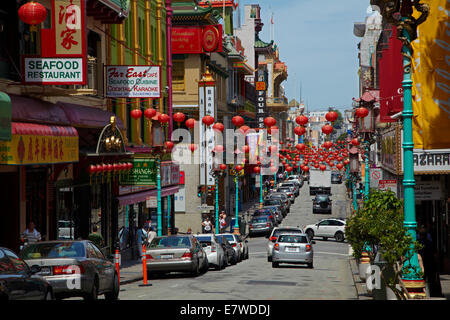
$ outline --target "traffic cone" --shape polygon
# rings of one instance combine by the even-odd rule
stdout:
[[[146,248],[144,243],[143,245],[143,260],[142,258],[143,266],[143,284],[138,285],[141,287],[149,286],[153,286],[149,283],[148,284],[147,275],[147,269]]]
[[[119,290],[120,288],[120,254],[118,249],[116,249],[115,252],[115,265],[117,273],[119,284]]]

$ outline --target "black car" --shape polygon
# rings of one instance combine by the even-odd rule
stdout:
[[[277,206],[282,214],[283,218],[284,217],[287,215],[287,211],[286,207],[282,201],[283,200],[279,199],[274,198],[272,199],[267,199],[263,201],[263,206]]]
[[[37,264],[30,267],[12,251],[6,248],[0,247],[0,300],[53,300],[54,297],[52,288],[46,280],[36,274],[42,270]]]
[[[330,213],[331,215],[332,209],[332,201],[330,198],[328,194],[316,194],[314,199],[313,200],[313,213]]]
[[[225,236],[219,234],[215,236],[220,244],[221,244],[225,254],[227,263],[229,265],[236,265],[238,261],[238,257],[236,256],[236,252]]]
[[[342,182],[342,176],[339,172],[335,171],[333,171],[331,175],[331,183],[334,184],[341,184]]]

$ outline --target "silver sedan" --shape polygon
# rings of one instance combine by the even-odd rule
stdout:
[[[37,265],[40,267],[39,275],[43,277],[51,284],[56,298],[63,298],[77,296],[81,296],[88,300],[97,299],[97,295],[104,294],[106,299],[112,300],[116,300],[119,294],[119,280],[113,263],[107,259],[105,257],[98,247],[91,242],[86,240],[70,240],[68,241],[47,241],[39,242],[27,245],[20,253],[20,257],[30,266]]]
[[[306,234],[295,234],[283,233],[278,236],[277,240],[274,244],[272,251],[272,267],[277,268],[280,263],[299,264],[307,264],[308,268],[313,268],[313,249],[312,244],[316,243],[313,241],[311,242]]]

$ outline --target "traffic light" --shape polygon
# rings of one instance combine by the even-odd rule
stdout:
[[[198,197],[201,197],[202,195],[202,185],[201,187],[199,184],[197,193]]]

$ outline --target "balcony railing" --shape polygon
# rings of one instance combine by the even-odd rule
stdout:
[[[285,97],[269,97],[266,99],[266,103],[269,105],[288,105],[288,99]]]

